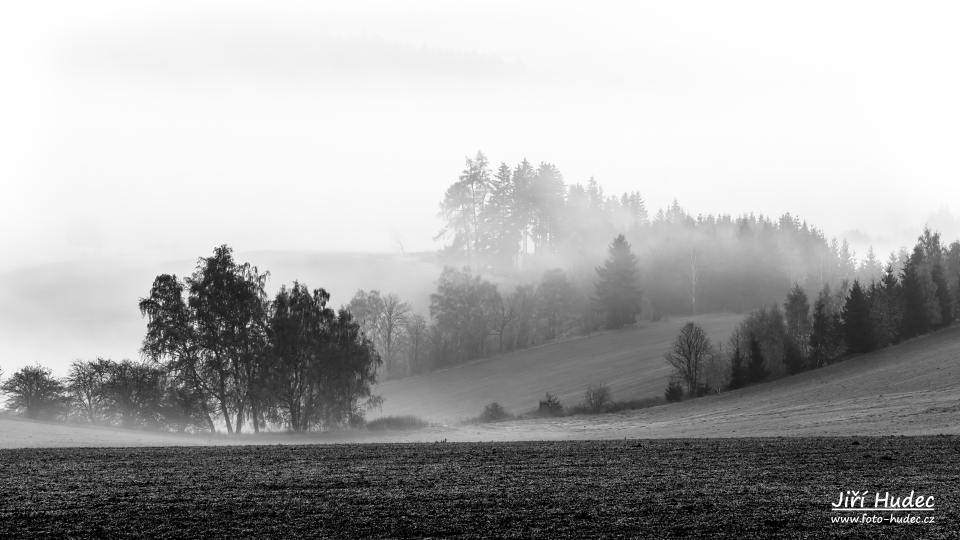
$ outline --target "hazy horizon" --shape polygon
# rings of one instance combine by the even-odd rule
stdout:
[[[676,200],[690,213],[798,215],[831,237],[847,238],[861,257],[870,244],[884,261],[891,250],[911,244],[926,223],[940,230],[948,242],[960,236],[960,130],[960,73],[950,70],[960,39],[954,28],[958,7],[947,3],[902,10],[895,2],[811,3],[788,7],[761,2],[622,5],[618,4],[535,3],[357,2],[332,4],[201,1],[136,4],[111,0],[88,3],[38,2],[6,5],[0,18],[0,68],[11,83],[0,89],[0,142],[7,150],[0,172],[6,195],[0,203],[0,273],[7,278],[1,294],[2,367],[9,371],[26,351],[57,367],[95,348],[89,344],[67,359],[50,344],[60,336],[110,334],[111,319],[86,321],[81,314],[48,322],[37,334],[12,320],[43,320],[58,298],[19,280],[59,265],[162,269],[170,261],[193,261],[225,242],[240,252],[405,253],[438,249],[438,207],[445,189],[459,175],[465,158],[483,150],[494,166],[524,159],[556,163],[568,185],[594,178],[611,194],[639,190],[652,214]],[[343,302],[353,291],[333,291]]]

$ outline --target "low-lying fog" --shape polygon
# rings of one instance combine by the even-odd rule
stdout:
[[[0,143],[5,149],[0,165],[0,366],[6,373],[36,362],[61,372],[74,358],[136,357],[144,325],[135,305],[158,272],[186,273],[216,245],[228,242],[242,259],[271,271],[270,291],[295,279],[330,290],[334,306],[347,303],[357,288],[396,291],[422,312],[439,269],[416,259],[328,255],[334,253],[411,254],[440,248],[438,204],[463,167],[464,157],[482,149],[493,164],[548,161],[557,165],[569,185],[594,177],[612,194],[639,190],[652,214],[676,198],[690,213],[792,213],[849,242],[861,256],[871,244],[882,261],[892,249],[910,245],[926,222],[950,240],[960,237],[960,169],[955,150],[960,144],[960,73],[949,68],[960,45],[954,5],[903,10],[891,2],[809,3],[788,7],[756,2],[645,5],[469,2],[231,3],[229,16],[213,1],[139,4],[112,1],[8,4],[0,13],[0,68],[9,82],[0,88]]]

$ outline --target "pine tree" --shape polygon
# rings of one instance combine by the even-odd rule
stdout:
[[[845,341],[850,351],[854,353],[869,352],[875,348],[871,325],[870,306],[869,300],[859,281],[855,280],[844,305],[842,313],[842,319]]]
[[[829,286],[825,286],[814,304],[810,338],[810,364],[812,368],[819,368],[833,361],[842,354],[843,344],[843,330],[841,322],[835,311],[834,302],[834,297],[830,290]]]
[[[521,231],[516,225],[515,209],[514,203],[516,199],[515,188],[510,168],[503,162],[494,175],[490,185],[490,196],[481,216],[481,228],[487,233],[481,240],[479,251],[489,254],[491,262],[499,269],[504,270],[513,268],[517,262],[520,247]]]
[[[609,256],[603,267],[597,268],[598,280],[596,287],[596,301],[600,310],[604,313],[607,328],[619,328],[625,325],[634,323],[640,305],[641,293],[638,287],[638,267],[637,260],[623,234],[616,237],[609,248]]]
[[[905,263],[901,280],[902,286],[903,316],[901,333],[904,338],[914,337],[928,332],[934,325],[939,323],[940,308],[936,296],[936,286],[933,281],[927,259],[922,244],[922,239],[915,247],[913,252]]]
[[[868,249],[867,255],[858,268],[857,274],[857,278],[864,284],[877,280],[881,276],[883,269],[872,247]]]
[[[942,261],[938,259],[933,262],[931,270],[931,278],[936,290],[936,297],[939,314],[939,322],[938,326],[947,326],[953,322],[953,300],[946,278]]]
[[[886,266],[880,283],[871,297],[873,306],[874,333],[878,348],[899,342],[903,316],[901,285],[896,273],[892,262]]]

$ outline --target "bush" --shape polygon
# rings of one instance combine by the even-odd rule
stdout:
[[[511,418],[511,416],[498,402],[492,402],[486,406],[478,419],[482,422],[497,422]]]
[[[678,402],[682,400],[684,392],[682,386],[679,381],[675,380],[671,380],[668,385],[665,391],[665,397],[668,402]]]
[[[538,416],[562,416],[564,412],[563,406],[562,405],[557,398],[548,392],[546,394],[544,400],[539,401]]]
[[[602,383],[597,385],[589,385],[584,395],[583,406],[587,411],[595,413],[603,412],[605,408],[611,399],[611,394],[609,388]]]
[[[420,429],[428,426],[427,422],[420,418],[415,416],[386,416],[366,423],[366,429],[373,431],[396,430],[409,430]]]

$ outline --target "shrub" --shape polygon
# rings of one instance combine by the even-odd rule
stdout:
[[[539,402],[538,414],[541,416],[562,416],[564,411],[562,405],[557,398],[548,392],[546,394],[544,399]]]
[[[668,385],[665,391],[665,397],[668,402],[678,402],[682,400],[684,392],[682,386],[680,382],[676,380],[671,380]]]
[[[603,384],[589,385],[584,395],[583,405],[587,411],[595,413],[602,412],[611,400],[611,394],[609,388]]]
[[[407,430],[420,429],[428,426],[427,422],[420,418],[415,416],[385,416],[366,423],[366,428],[373,431],[394,430]]]
[[[486,406],[478,419],[482,422],[495,422],[508,419],[512,416],[497,402],[492,402]]]

